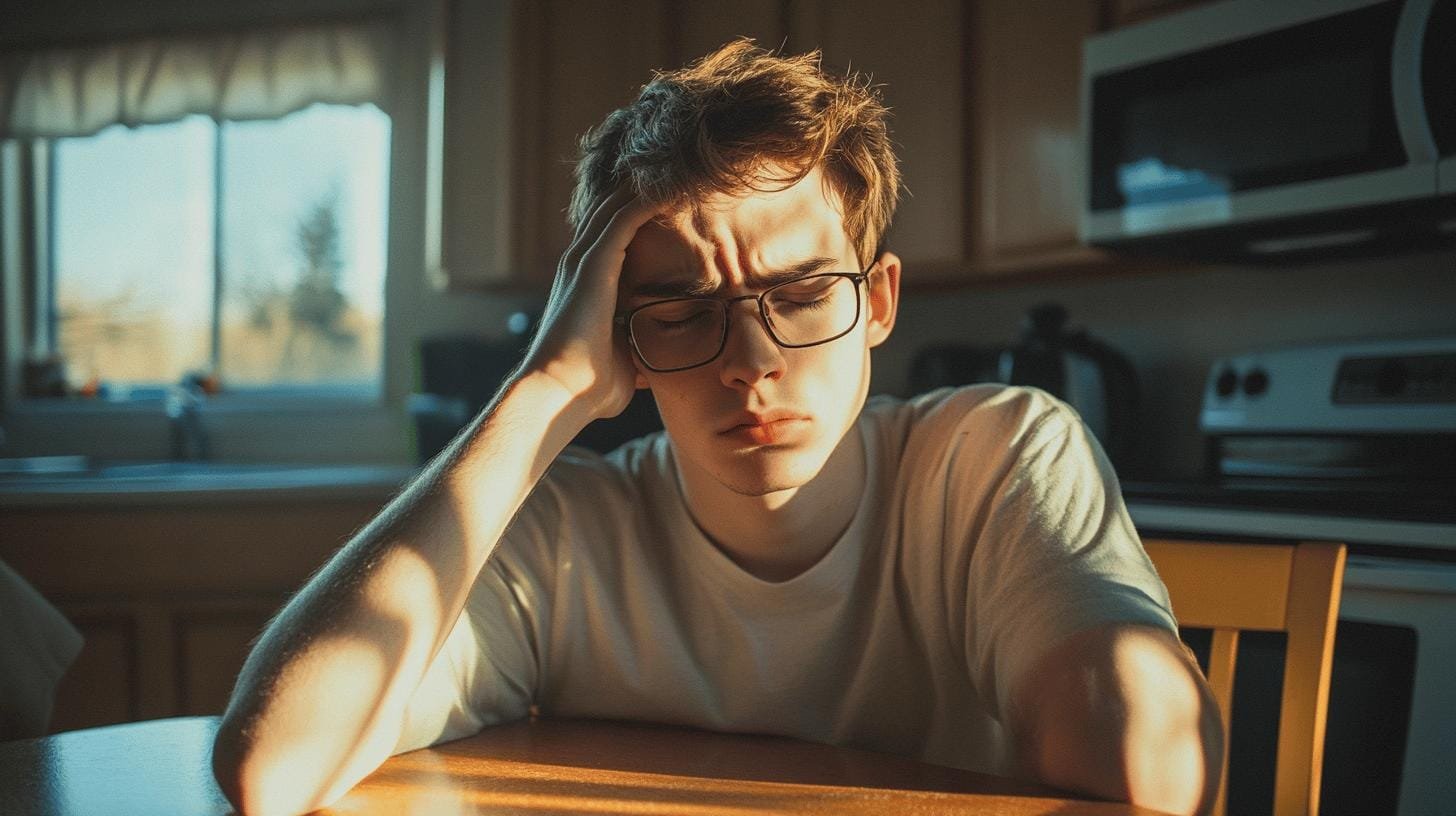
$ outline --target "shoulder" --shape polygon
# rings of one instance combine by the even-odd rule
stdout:
[[[626,443],[605,455],[583,447],[569,446],[553,461],[523,507],[536,514],[546,514],[559,523],[569,523],[578,518],[586,524],[599,523],[604,529],[611,522],[627,523],[650,504],[670,494],[676,487],[669,444],[664,432],[660,431]]]
[[[618,496],[626,497],[638,492],[641,480],[660,468],[662,456],[662,433],[658,432],[629,442],[606,454],[583,447],[572,445],[565,448],[549,466],[534,493],[549,492],[564,500],[581,497],[589,497],[597,501]]]
[[[878,434],[891,450],[900,450],[903,456],[921,457],[954,451],[983,458],[996,452],[1009,453],[1029,450],[1057,437],[1082,428],[1081,418],[1067,403],[1038,388],[993,383],[938,389],[906,400],[881,396],[874,397],[866,405],[863,418],[872,433]]]

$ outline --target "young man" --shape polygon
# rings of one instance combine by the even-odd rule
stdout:
[[[389,756],[528,715],[635,719],[826,741],[996,773],[1027,775],[1073,790],[1189,813],[1211,802],[1222,748],[1218,721],[1202,678],[1177,641],[1164,590],[1140,546],[1105,458],[1071,408],[1038,390],[981,386],[866,404],[871,352],[894,327],[902,264],[877,246],[893,211],[899,181],[881,104],[859,79],[823,74],[814,55],[783,58],[738,41],[680,71],[659,76],[583,141],[571,214],[577,235],[562,260],[538,335],[518,371],[472,425],[288,604],[249,657],[218,735],[214,763],[221,786],[244,813],[299,812],[330,803]],[[650,388],[667,429],[603,457],[565,446],[590,420],[619,414],[637,388]]]

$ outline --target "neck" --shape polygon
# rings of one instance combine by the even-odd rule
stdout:
[[[766,581],[784,581],[799,575],[817,563],[841,537],[857,513],[865,483],[865,454],[863,441],[857,426],[852,425],[816,476],[802,486],[761,495],[745,495],[730,490],[707,473],[679,461],[683,492],[690,515],[708,539],[744,570]]]

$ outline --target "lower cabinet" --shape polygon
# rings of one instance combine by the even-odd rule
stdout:
[[[154,718],[221,713],[252,643],[292,594],[380,509],[388,496],[298,504],[249,502],[210,507],[193,506],[66,510],[44,508],[0,511],[0,557],[33,585],[73,623],[86,640],[58,687],[49,729],[54,732]]]
[[[57,601],[57,606],[86,638],[83,648],[57,688],[50,730],[59,731],[169,716],[216,714],[224,710],[234,682],[252,643],[287,597],[281,596],[221,601],[196,600],[181,603],[155,599],[133,599],[100,603]]]

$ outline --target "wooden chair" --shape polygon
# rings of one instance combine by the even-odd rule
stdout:
[[[1245,544],[1153,539],[1143,544],[1167,587],[1176,621],[1182,626],[1212,629],[1208,677],[1227,735],[1229,730],[1239,631],[1285,631],[1287,639],[1277,747],[1274,816],[1312,815],[1317,814],[1334,639],[1346,553],[1344,544],[1306,542],[1295,544]],[[1225,752],[1214,815],[1224,816],[1227,800],[1228,758]]]

